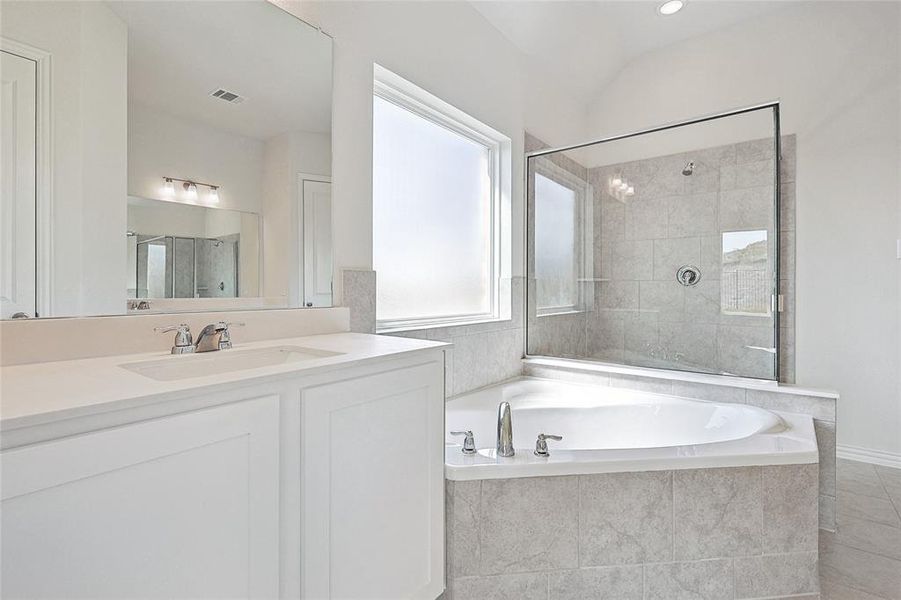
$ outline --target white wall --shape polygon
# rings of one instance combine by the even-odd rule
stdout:
[[[126,291],[122,284],[125,279],[126,255],[125,249],[126,195],[127,28],[103,3],[41,2],[3,2],[0,6],[0,32],[5,37],[34,46],[51,54],[52,134],[53,155],[52,226],[52,316],[124,313]]]
[[[378,63],[513,139],[513,276],[522,274],[522,228],[523,130],[528,128],[552,143],[563,143],[584,130],[584,112],[552,81],[535,77],[522,54],[466,2],[308,2],[272,0],[288,10],[317,25],[334,37],[333,116],[333,183],[334,261],[336,273],[343,268],[372,268],[372,155],[372,98],[373,64]],[[335,277],[337,301],[342,302],[340,277]]]
[[[788,3],[783,10],[640,57],[623,69],[591,107],[591,137],[599,137],[773,99],[781,99],[783,133],[797,133],[797,384],[837,389],[841,394],[838,415],[838,443],[901,455],[901,368],[899,280],[896,239],[901,238],[899,199],[901,153],[899,27],[901,4],[873,2]]]
[[[160,199],[164,176],[175,177],[219,185],[219,207],[259,213],[261,209],[261,196],[263,161],[263,141],[214,128],[193,120],[187,120],[160,112],[135,102],[130,102],[128,108],[128,193],[133,196]],[[201,202],[207,189],[199,188]],[[180,184],[176,181],[176,194],[181,194]]]
[[[263,166],[263,195],[262,206],[263,228],[263,276],[264,296],[272,298],[286,298],[299,303],[300,269],[298,262],[302,233],[298,229],[299,174],[330,176],[332,166],[331,135],[298,131],[283,134],[267,140],[264,147]]]

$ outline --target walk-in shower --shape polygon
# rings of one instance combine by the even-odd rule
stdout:
[[[629,365],[773,379],[780,377],[780,349],[792,341],[791,330],[783,327],[784,342],[780,345],[780,288],[791,288],[793,273],[780,273],[780,240],[788,233],[779,227],[780,149],[778,105],[774,102],[563,148],[536,150],[527,154],[527,273],[527,353],[531,355],[575,358]],[[793,186],[793,159],[783,165],[783,177]],[[534,149],[543,143],[532,137],[526,142]],[[792,138],[784,145],[794,153]],[[781,363],[787,369],[789,355]]]

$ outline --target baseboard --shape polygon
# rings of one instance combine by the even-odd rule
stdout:
[[[845,445],[838,445],[836,448],[836,457],[841,458],[901,469],[901,454],[899,454]]]

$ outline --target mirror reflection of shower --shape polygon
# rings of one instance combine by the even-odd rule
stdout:
[[[238,296],[239,234],[211,238],[187,237],[167,235],[143,234],[127,231],[129,271],[135,274],[134,286],[129,286],[128,292],[129,298],[221,298]]]

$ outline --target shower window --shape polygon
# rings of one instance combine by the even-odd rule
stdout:
[[[780,275],[777,260],[779,167],[778,106],[771,104],[608,138],[595,142],[529,153],[527,160],[527,307],[526,336],[527,355],[570,358],[642,367],[768,379],[778,379],[779,313],[775,309]]]

